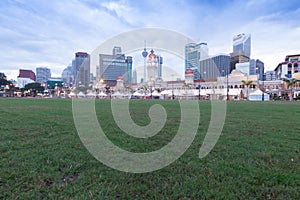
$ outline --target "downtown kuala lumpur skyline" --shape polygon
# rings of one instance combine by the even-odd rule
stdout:
[[[225,1],[212,0],[196,1],[171,0],[163,1],[154,0],[150,1],[132,1],[122,0],[118,1],[80,0],[61,1],[57,0],[50,1],[28,0],[1,0],[0,5],[0,20],[1,60],[0,71],[5,73],[8,79],[16,79],[20,67],[35,71],[36,67],[44,66],[51,68],[52,76],[60,76],[63,69],[71,63],[75,52],[82,51],[91,52],[101,43],[117,34],[134,29],[152,27],[169,29],[186,35],[198,42],[207,42],[210,55],[224,53],[228,54],[232,52],[232,39],[234,35],[241,33],[250,33],[252,38],[251,58],[263,60],[266,70],[273,70],[289,54],[298,54],[300,43],[299,38],[300,26],[298,22],[300,14],[300,7],[295,0],[288,1],[278,0],[251,0],[246,2],[241,0]],[[184,62],[179,66],[173,66],[184,70]],[[165,59],[165,64],[168,65],[168,59]]]

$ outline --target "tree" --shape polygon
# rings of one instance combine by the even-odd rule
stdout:
[[[30,90],[32,94],[33,93],[34,94],[43,92],[44,91],[44,87],[39,83],[28,83],[30,84],[26,84],[24,88],[26,90]]]
[[[287,85],[287,89],[289,90],[290,88],[290,94],[289,98],[291,102],[293,99],[293,89],[294,85],[298,82],[300,82],[300,81],[299,79],[291,78],[283,78],[283,80]]]
[[[0,88],[2,86],[11,85],[12,87],[12,82],[7,80],[7,78],[5,74],[1,72],[0,73]]]
[[[7,79],[7,78],[4,73],[0,72],[0,79],[8,80]]]
[[[254,82],[252,80],[248,80],[250,81],[246,80],[248,81],[242,80],[242,85],[247,87],[247,100],[249,100],[249,85],[250,85]]]

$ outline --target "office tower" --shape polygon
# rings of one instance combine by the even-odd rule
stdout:
[[[127,70],[125,75],[123,79],[123,81],[125,81],[127,83],[132,83],[132,66],[133,60],[131,56],[127,56],[126,58],[126,62],[125,60],[127,66]]]
[[[49,68],[43,67],[38,67],[40,68],[36,68],[36,82],[45,84],[50,77],[51,79],[51,70]]]
[[[121,55],[122,53],[121,47],[117,47],[117,46],[113,48],[113,55]]]
[[[78,52],[76,53],[75,54],[75,64],[74,62],[75,68],[75,76],[74,76],[76,87],[89,87],[90,81],[90,56],[88,53],[84,52]]]
[[[198,70],[198,69],[200,65],[200,61],[208,58],[208,50],[207,43],[200,43],[198,44],[194,43],[190,43],[185,46],[185,70],[191,69],[194,73],[194,78],[195,80],[200,79],[200,74]]]
[[[251,35],[242,33],[243,34],[239,34],[233,37],[233,52],[229,55],[231,55],[230,66],[230,71],[231,71],[236,68],[235,67],[236,63],[241,63],[248,62],[250,61],[251,51]]]
[[[72,87],[73,80],[72,67],[73,66],[69,66],[63,70],[62,75],[62,81],[64,84],[64,86],[68,87]]]
[[[124,83],[131,83],[132,81],[132,65],[133,61],[131,56],[127,56],[127,57],[123,54],[110,55],[106,54],[99,54],[99,69],[98,67],[99,72],[97,72],[97,80],[103,79],[107,84],[112,84],[110,85],[116,84],[116,82],[119,76],[122,76]]]
[[[200,61],[199,66],[200,78],[203,79],[215,79],[220,76],[225,76],[230,73],[230,56],[228,55],[217,55]]]
[[[260,60],[258,58],[255,62],[256,66],[255,69],[256,67],[256,74],[260,75],[259,76],[259,80],[263,81],[265,79],[264,74],[264,63]]]
[[[251,36],[250,34],[246,34],[242,33],[243,34],[239,34],[233,37],[233,53],[236,53],[240,55],[244,55],[250,58],[251,52]]]

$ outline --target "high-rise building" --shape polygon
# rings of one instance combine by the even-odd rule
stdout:
[[[123,54],[110,55],[104,54],[99,54],[99,69],[98,67],[99,72],[97,72],[97,80],[103,79],[106,83],[111,84],[116,84],[116,82],[119,76],[122,76],[124,83],[131,83],[132,81],[132,65],[133,61],[131,56],[127,56],[127,57]]]
[[[233,37],[233,53],[235,53],[239,55],[244,55],[250,58],[251,52],[251,36],[250,34],[246,34],[242,33],[243,34],[239,34]]]
[[[126,58],[126,62],[125,60],[127,68],[124,79],[122,80],[125,80],[126,83],[132,83],[132,66],[133,60],[131,56],[127,56]]]
[[[233,52],[229,55],[231,56],[230,65],[230,70],[231,72],[234,68],[235,70],[236,63],[241,63],[248,62],[250,61],[251,51],[251,35],[242,33],[243,34],[239,34],[233,37]]]
[[[228,55],[217,55],[210,58],[205,59],[200,61],[199,67],[200,77],[202,79],[215,79],[220,76],[225,76],[228,74],[230,74],[230,56]]]
[[[72,66],[69,66],[63,70],[62,75],[62,81],[64,84],[64,86],[68,87],[72,87],[73,85],[72,86],[73,81]]]
[[[45,67],[38,67],[40,68],[36,68],[36,82],[45,84],[48,80],[50,77],[51,79],[51,70],[49,68]]]
[[[75,66],[74,73],[75,71],[74,78],[76,80],[74,80],[77,87],[80,86],[89,87],[90,81],[90,56],[88,53],[84,52],[76,52],[75,55],[74,68]]]
[[[259,80],[263,81],[265,78],[264,68],[264,64],[261,60],[257,59],[255,62],[256,64],[256,68],[255,66],[256,70],[256,74],[260,75],[259,76]]]
[[[208,58],[208,50],[207,43],[200,43],[198,44],[194,43],[190,43],[185,46],[185,70],[191,69],[194,73],[194,78],[195,80],[200,79],[200,74],[198,70],[198,69],[200,65],[200,61]]]

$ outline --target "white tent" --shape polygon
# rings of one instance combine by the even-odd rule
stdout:
[[[97,95],[100,97],[107,97],[107,94],[103,93],[105,92],[101,92]]]
[[[259,89],[255,91],[254,92],[249,94],[249,100],[252,101],[262,101],[262,96],[264,96],[264,101],[269,101],[269,94],[265,93],[264,93],[260,90]]]
[[[71,98],[75,98],[76,96],[76,95],[73,91],[69,94],[67,95]]]
[[[152,96],[158,97],[162,95],[156,90],[155,89],[152,93]]]
[[[123,93],[122,95],[119,91],[116,92],[111,95],[111,96],[115,98],[119,99],[124,97]]]
[[[142,97],[146,95],[144,93],[140,93],[137,91],[133,93],[133,96]]]
[[[91,91],[87,94],[85,95],[89,98],[96,98],[97,95]]]
[[[83,92],[79,92],[79,95],[78,93],[77,97],[82,98],[84,98],[86,96]]]

